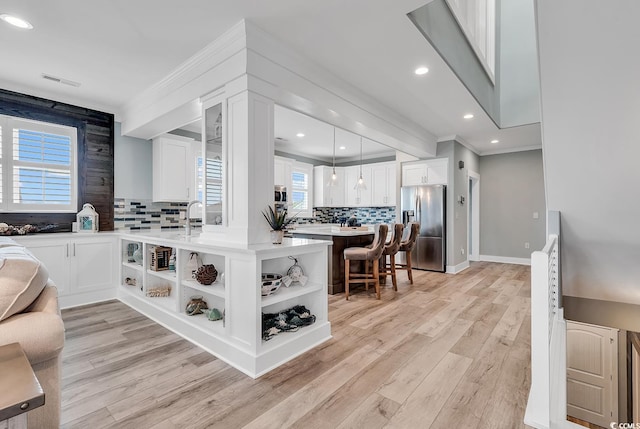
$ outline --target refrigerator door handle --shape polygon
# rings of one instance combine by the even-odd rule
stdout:
[[[421,215],[420,211],[421,211],[420,203],[420,199],[419,195],[416,194],[415,204],[416,210],[416,215],[415,220],[416,218],[419,222],[421,219]]]

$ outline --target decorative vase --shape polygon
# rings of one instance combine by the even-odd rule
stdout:
[[[284,230],[272,230],[271,233],[271,239],[273,244],[281,244],[283,239],[284,234]]]

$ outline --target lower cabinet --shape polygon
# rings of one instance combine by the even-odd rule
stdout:
[[[114,290],[116,268],[115,259],[116,235],[78,237],[77,235],[65,234],[55,234],[56,238],[42,238],[34,236],[14,238],[15,240],[29,249],[46,267],[52,280],[58,289],[60,305],[63,308],[116,297]]]
[[[331,338],[328,316],[327,281],[328,242],[302,243],[297,240],[287,239],[280,245],[269,244],[238,248],[199,244],[175,240],[164,240],[149,236],[124,234],[120,240],[120,276],[118,298],[137,310],[205,349],[246,374],[255,378],[273,369],[303,352]],[[303,306],[315,320],[307,326],[284,326],[265,335],[262,315],[277,314],[297,306]],[[308,279],[304,284],[294,281],[289,284],[275,282],[276,291],[264,296],[262,292],[262,274],[285,275],[294,264],[294,257]],[[192,275],[197,262],[212,273],[211,264],[217,273],[211,284]],[[174,262],[169,269],[159,269],[158,261],[166,261],[167,257]]]

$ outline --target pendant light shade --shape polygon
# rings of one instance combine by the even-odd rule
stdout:
[[[336,171],[335,166],[335,160],[336,138],[336,129],[334,126],[333,131],[333,165],[332,174],[330,179],[327,184],[327,185],[332,187],[337,185],[338,184]]]
[[[355,190],[366,190],[367,188],[362,175],[362,137],[360,137],[360,172],[359,177],[354,187]]]

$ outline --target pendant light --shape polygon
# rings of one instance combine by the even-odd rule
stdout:
[[[336,129],[334,126],[333,131],[333,165],[332,174],[330,179],[328,183],[328,186],[332,186],[332,187],[337,185],[337,176],[335,166],[335,159],[336,139]]]
[[[362,175],[362,136],[360,136],[360,172],[358,180],[355,185],[354,188],[356,190],[366,190],[367,188]]]

